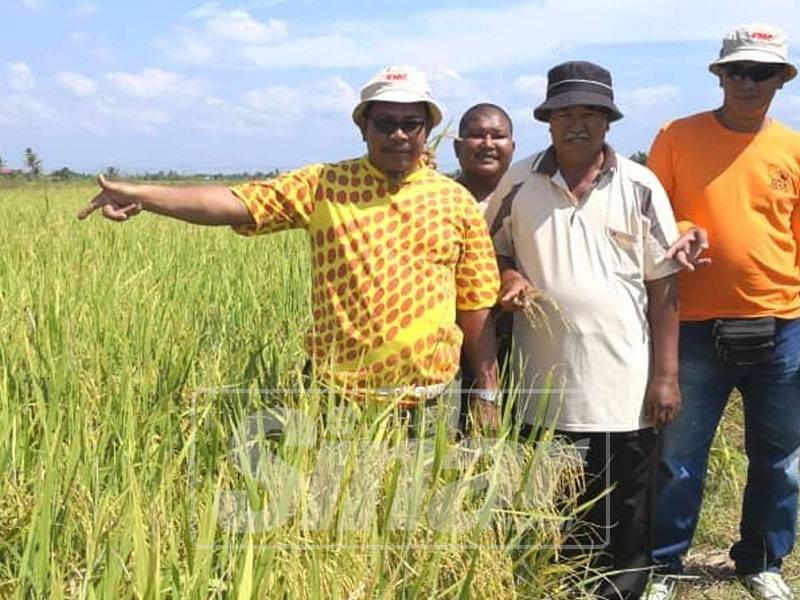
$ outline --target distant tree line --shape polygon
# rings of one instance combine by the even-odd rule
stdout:
[[[105,177],[112,180],[119,179],[157,181],[191,181],[258,180],[272,178],[279,174],[280,170],[228,173],[180,173],[174,170],[160,170],[156,172],[149,172],[128,173],[114,166],[109,166],[102,172]],[[96,174],[75,171],[66,166],[46,174],[43,168],[42,160],[32,148],[28,147],[24,150],[23,159],[26,171],[15,170],[7,168],[7,162],[0,154],[0,176],[11,178],[26,178],[30,180],[36,180],[44,178],[55,181],[67,181],[94,178]]]
[[[279,174],[280,170],[230,173],[180,173],[174,170],[160,170],[156,172],[132,173],[127,173],[113,166],[108,166],[103,173],[106,178],[113,180],[122,178],[136,180],[159,181],[194,181],[198,180],[211,181],[234,180],[258,180],[272,178]],[[8,164],[0,155],[0,175],[9,176],[24,176],[30,179],[40,179],[44,174],[42,162],[39,156],[31,147],[25,149],[23,158],[26,169],[25,174],[5,168]],[[76,172],[65,166],[50,173],[49,179],[57,181],[64,181],[93,178],[95,174]],[[646,166],[648,156],[646,152],[639,150],[630,155],[629,159]],[[457,176],[458,170],[451,175]]]
[[[645,152],[640,150],[635,152],[628,157],[635,162],[646,166],[648,157],[648,154]]]

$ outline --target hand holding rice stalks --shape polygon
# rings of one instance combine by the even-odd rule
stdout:
[[[545,294],[537,290],[525,289],[521,289],[514,301],[521,306],[520,311],[532,329],[537,330],[545,328],[549,336],[553,338],[553,332],[551,327],[550,318],[547,313],[548,308],[559,320],[566,330],[570,331],[575,329],[574,325],[568,318],[555,301]]]

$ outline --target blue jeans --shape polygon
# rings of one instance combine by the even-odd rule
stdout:
[[[741,576],[766,570],[779,571],[783,557],[791,551],[795,539],[798,496],[798,460],[800,445],[800,320],[777,320],[774,355],[765,363],[747,367],[732,367],[719,363],[711,335],[711,322],[683,322],[680,333],[680,382],[684,405],[678,417],[662,431],[663,452],[656,476],[653,537],[653,558],[665,573],[678,573],[682,570],[681,557],[688,550],[698,521],[710,446],[729,396],[734,387],[739,389],[743,398],[746,452],[749,462],[740,527],[740,539],[729,551]]]

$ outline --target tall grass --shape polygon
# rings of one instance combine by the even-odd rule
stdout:
[[[301,387],[302,336],[309,323],[308,258],[304,235],[292,233],[245,241],[223,229],[201,229],[145,214],[120,226],[94,219],[78,224],[73,215],[95,191],[88,184],[29,184],[0,190],[0,438],[0,596],[67,598],[396,598],[557,598],[580,589],[587,574],[553,559],[562,516],[575,494],[571,455],[557,445],[515,446],[502,439],[471,449],[459,448],[442,435],[422,443],[409,440],[397,414],[377,406],[341,413],[327,396],[303,391],[282,397],[279,402],[309,416],[316,430],[311,444],[298,444],[296,437],[243,436],[249,418],[276,405],[256,390]]]

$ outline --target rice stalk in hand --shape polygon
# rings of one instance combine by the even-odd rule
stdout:
[[[521,290],[518,295],[518,303],[522,305],[521,313],[533,330],[538,330],[542,328],[546,329],[549,337],[553,338],[553,332],[547,310],[548,308],[556,315],[563,326],[568,332],[575,329],[574,325],[553,299],[537,290],[532,292]]]

